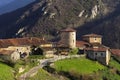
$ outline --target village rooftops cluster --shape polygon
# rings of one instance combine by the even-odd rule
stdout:
[[[75,30],[71,28],[66,28],[68,29],[64,29],[59,32],[61,32],[60,35],[61,38],[60,41],[56,42],[49,42],[42,38],[30,37],[32,38],[27,37],[25,38],[21,38],[5,39],[0,39],[0,53],[1,57],[5,58],[6,55],[9,55],[10,57],[10,59],[16,60],[20,59],[20,57],[24,58],[25,56],[29,56],[29,55],[31,51],[31,46],[34,45],[39,47],[43,49],[44,53],[44,55],[50,57],[54,56],[54,54],[60,54],[65,55],[63,54],[67,55],[70,51],[71,49],[78,48],[79,50],[79,54],[86,54],[87,57],[93,60],[96,60],[105,65],[108,65],[109,63],[110,58],[111,54],[117,55],[120,56],[120,50],[118,49],[110,49],[110,48],[103,45],[102,42],[102,37],[101,35],[93,34],[87,34],[82,36],[82,40],[80,41],[81,40],[76,40],[76,30]]]
[[[29,38],[30,37],[26,37],[24,38],[20,38],[6,39],[0,39],[0,48],[6,48],[10,46],[26,46],[24,45],[28,46],[29,44],[29,46],[33,45],[37,45],[36,46],[40,44],[50,43],[40,38],[33,37]]]
[[[48,47],[52,47],[52,46],[51,42],[49,42],[43,39],[43,38],[32,37],[28,38],[30,37],[26,37],[24,38],[20,38],[6,39],[0,39],[0,56],[2,59],[15,61],[21,58],[23,58],[28,57],[31,52],[31,46],[34,46],[32,45],[36,46],[41,47],[45,50],[47,49],[48,51]]]
[[[91,59],[96,60],[105,65],[108,65],[109,63],[110,58],[111,54],[119,55],[120,54],[120,50],[115,49],[113,50],[108,47],[103,45],[102,42],[102,36],[97,34],[91,33],[93,34],[87,34],[82,36],[82,41],[76,40],[76,30],[69,28],[61,30],[61,39],[58,43],[58,44],[60,47],[64,47],[63,50],[65,51],[64,49],[67,47],[71,49],[78,48],[80,49],[78,50],[82,51],[79,53],[85,53],[87,57]],[[66,55],[66,52],[65,53]]]

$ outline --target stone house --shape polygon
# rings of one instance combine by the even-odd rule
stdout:
[[[92,45],[87,42],[83,41],[76,41],[76,46],[79,50],[78,54],[85,54],[85,53],[84,49],[91,46]]]
[[[87,42],[83,41],[76,41],[76,47],[80,49],[83,49],[91,46],[91,44]]]
[[[26,45],[22,46],[23,45],[19,46],[10,46],[7,48],[5,49],[7,50],[11,50],[17,53],[19,53],[21,58],[23,58],[28,57],[31,52],[31,46],[28,45],[24,46]],[[25,56],[25,54],[26,54],[26,55]]]
[[[89,58],[93,60],[96,60],[105,65],[108,65],[109,63],[110,58],[111,54],[111,53],[110,49],[102,44],[102,36],[101,35],[93,34],[86,34],[88,35],[84,35],[82,36],[83,40],[84,41],[77,41],[77,43],[76,44],[79,49],[80,47],[82,51],[83,48],[83,51],[82,52],[86,54],[87,58]]]
[[[6,39],[0,39],[0,50],[3,51],[1,50],[10,51],[14,51],[16,53],[20,54],[21,59],[22,58],[25,58],[29,56],[29,54],[31,51],[31,46],[34,46],[32,45],[37,46],[38,46],[42,48],[47,47],[52,47],[52,43],[46,41],[46,40],[39,38],[34,37],[28,38],[30,37],[26,37],[24,38],[20,38]]]
[[[54,54],[59,55],[68,55],[68,54],[71,49],[68,45],[64,44],[65,43],[60,40],[59,42],[54,43],[54,48],[56,49],[56,53]]]
[[[45,55],[45,57],[49,58],[50,57],[54,57],[54,54],[57,52],[55,48],[49,47],[48,47],[41,48],[45,51],[44,52],[43,54]]]
[[[20,59],[20,54],[14,51],[10,50],[1,50],[0,53],[0,58],[6,61],[10,61],[14,62]]]
[[[105,65],[108,65],[109,63],[110,58],[111,54],[110,49],[108,48],[87,48],[86,47],[85,52],[87,55],[87,57],[93,60],[96,60],[101,63]]]
[[[84,41],[89,42],[91,44],[102,44],[102,36],[101,35],[93,34],[86,34],[88,35],[83,35],[82,37]]]

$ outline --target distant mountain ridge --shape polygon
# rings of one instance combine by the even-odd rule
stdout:
[[[41,0],[37,0],[24,7],[10,13],[6,14],[0,16],[0,38],[9,38],[16,37],[31,36],[35,36],[39,37],[43,36],[49,39],[53,39],[55,37],[59,37],[58,33],[59,31],[60,30],[67,27],[72,27],[77,30],[77,39],[80,39],[81,35],[89,33],[94,33],[101,34],[103,37],[103,42],[105,45],[109,45],[111,47],[118,48],[120,47],[119,42],[120,44],[119,34],[120,30],[119,26],[120,26],[119,22],[120,20],[120,0],[87,0],[89,1],[83,0]]]
[[[0,7],[1,7],[8,4],[9,3],[15,0],[1,0],[0,3]]]
[[[17,9],[25,6],[34,1],[36,0],[11,0],[9,1],[1,1],[0,12],[0,14],[2,14],[13,11]],[[1,4],[4,2],[4,5]]]

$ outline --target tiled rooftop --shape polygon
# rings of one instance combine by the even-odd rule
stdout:
[[[9,55],[13,53],[15,51],[9,50],[0,50],[0,54],[5,55]]]
[[[6,39],[0,39],[0,48],[5,48],[9,46],[15,46],[28,45],[38,45],[48,43],[48,42],[40,38],[33,37],[31,38],[26,37],[24,38],[20,38]]]
[[[90,46],[90,44],[84,41],[76,41],[76,47],[84,47],[86,45]]]
[[[83,37],[103,37],[101,35],[93,34],[85,34],[87,35],[83,35]]]
[[[111,49],[112,54],[119,56],[120,56],[120,49]]]
[[[97,51],[102,52],[107,50],[109,48],[86,48],[85,50]]]
[[[77,31],[71,28],[67,28],[60,31],[63,32],[75,32]]]

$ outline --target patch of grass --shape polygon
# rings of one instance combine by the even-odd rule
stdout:
[[[27,58],[30,59],[41,59],[46,58],[42,55],[31,55]]]
[[[14,80],[14,78],[13,69],[9,66],[5,64],[1,63],[0,64],[0,80]]]
[[[16,77],[17,76],[18,77],[22,74],[28,71],[35,66],[37,66],[38,62],[36,58],[35,60],[28,59],[24,60],[21,60],[17,61],[17,62],[14,67]],[[21,67],[25,69],[23,72],[19,73],[19,68],[21,68]]]
[[[110,65],[112,67],[120,71],[120,66],[119,61],[118,63],[115,59],[111,58]]]
[[[60,80],[58,78],[50,74],[46,71],[42,69],[40,69],[37,74],[33,77],[32,77],[25,80]]]
[[[54,68],[59,72],[59,71],[72,72],[70,71],[74,72],[73,71],[76,73],[81,74],[88,74],[93,73],[99,70],[105,69],[106,67],[102,65],[97,62],[89,60],[85,58],[76,58],[78,59],[74,58],[72,59],[68,59],[62,60],[55,62]]]
[[[120,78],[120,77],[117,73],[116,75],[116,71],[113,69],[107,69],[99,72],[99,77],[100,75],[102,79],[105,80],[119,80]]]

